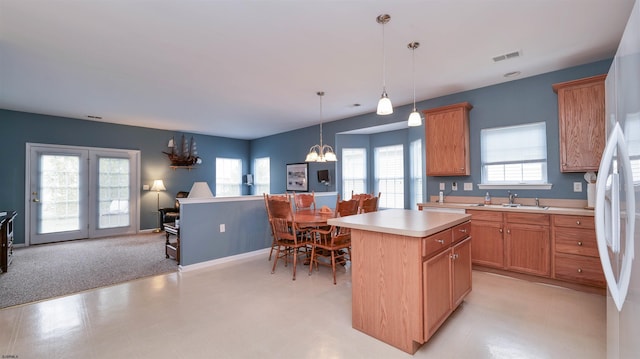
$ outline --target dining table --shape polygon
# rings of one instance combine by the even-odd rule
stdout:
[[[303,209],[295,212],[294,216],[296,221],[300,227],[312,227],[327,226],[327,219],[334,218],[335,214],[334,210],[325,208],[326,209]]]

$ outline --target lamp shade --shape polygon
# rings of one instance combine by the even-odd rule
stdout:
[[[422,123],[422,119],[420,113],[418,112],[414,109],[413,113],[412,111],[408,119],[408,126],[413,127],[420,126]]]
[[[378,103],[377,110],[377,114],[380,115],[388,115],[393,113],[393,109],[391,101],[388,97],[386,91],[384,91]]]
[[[188,198],[214,198],[214,197],[207,183],[208,182],[195,182],[192,187],[189,193]]]
[[[151,188],[152,191],[165,191],[166,189],[163,183],[163,180],[154,180],[153,184]]]

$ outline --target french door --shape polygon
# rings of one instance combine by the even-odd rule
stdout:
[[[137,189],[139,180],[139,151],[33,144],[27,144],[27,195],[27,243],[35,244],[134,233],[139,226]]]

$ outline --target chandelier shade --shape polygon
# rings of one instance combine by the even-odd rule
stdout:
[[[315,145],[311,147],[307,155],[306,154],[305,162],[333,162],[337,161],[337,157],[334,152],[331,146],[323,144],[322,129],[322,97],[324,96],[324,92],[320,91],[316,93],[320,99],[320,119],[321,117],[320,126],[320,143]]]

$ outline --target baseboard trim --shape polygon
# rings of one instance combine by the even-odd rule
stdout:
[[[235,255],[212,260],[207,261],[184,266],[179,264],[179,272],[187,272],[199,269],[211,267],[232,262],[234,262],[250,258],[261,255],[265,255],[270,251],[270,247],[250,252],[243,253]]]

